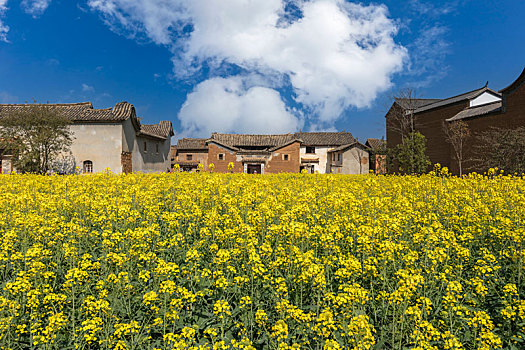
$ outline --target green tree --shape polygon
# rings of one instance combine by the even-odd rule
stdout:
[[[400,171],[410,174],[418,174],[425,173],[429,165],[431,164],[427,155],[426,154],[426,140],[425,136],[418,132],[412,132],[402,139],[402,143],[398,144],[393,150],[393,159],[398,163]]]
[[[14,157],[13,164],[18,171],[45,174],[49,172],[53,163],[59,156],[69,152],[73,137],[70,127],[70,120],[54,106],[39,104],[33,104],[24,106],[14,111],[0,115],[0,149],[5,149],[10,151]]]

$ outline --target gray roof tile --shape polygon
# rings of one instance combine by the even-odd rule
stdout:
[[[487,104],[466,109],[460,112],[454,116],[445,120],[449,122],[470,118],[473,117],[480,116],[495,112],[501,111],[502,105],[502,101]]]

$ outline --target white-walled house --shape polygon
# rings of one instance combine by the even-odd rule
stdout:
[[[366,146],[358,142],[353,142],[353,143],[341,146],[330,150],[328,153],[330,172],[336,174],[367,174],[369,171],[369,152]]]
[[[171,122],[167,121],[162,121],[158,124],[149,125],[140,123],[133,105],[127,102],[117,103],[114,107],[105,109],[94,109],[90,102],[83,103],[63,104],[47,104],[69,118],[72,122],[73,142],[71,146],[71,151],[76,163],[83,173],[91,173],[102,172],[107,169],[115,173],[121,173],[142,172],[146,173],[157,172],[165,172],[170,170],[170,154],[171,138],[174,134]],[[0,104],[0,118],[8,113],[20,111],[34,105],[28,104]],[[0,168],[4,174],[13,171],[9,155],[0,155]]]
[[[306,169],[309,173],[313,173],[317,172],[321,174],[331,173],[331,167],[329,159],[329,151],[342,145],[354,144],[355,140],[352,134],[348,132],[300,132],[295,134],[296,138],[301,140],[300,154],[301,162],[301,170]]]

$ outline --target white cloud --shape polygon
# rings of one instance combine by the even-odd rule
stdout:
[[[21,5],[25,12],[33,16],[33,17],[37,17],[43,14],[46,10],[51,2],[51,0],[23,0],[21,4]]]
[[[93,92],[95,91],[94,87],[86,84],[82,84],[82,91],[85,92]]]
[[[212,78],[197,85],[184,104],[178,115],[183,128],[182,134],[187,135],[206,137],[212,132],[271,133],[283,133],[297,131],[302,125],[302,120],[298,117],[298,113],[287,108],[277,91],[266,87],[252,86],[253,79],[245,77],[231,77],[229,78]]]
[[[102,13],[105,21],[116,31],[124,29],[133,37],[145,35],[157,44],[168,46],[174,53],[175,73],[181,75],[194,70],[204,63],[212,69],[226,64],[238,67],[245,71],[273,77],[265,82],[275,89],[283,88],[282,82],[289,82],[295,98],[309,113],[313,123],[329,127],[350,107],[368,107],[378,94],[391,86],[391,76],[402,69],[408,52],[392,40],[397,30],[395,22],[388,18],[388,12],[385,6],[356,4],[341,0],[230,0],[226,1],[198,0],[88,0],[89,7]],[[287,4],[295,6],[296,15],[287,12]],[[274,79],[276,75],[282,78]]]
[[[450,43],[444,39],[448,32],[448,28],[440,25],[435,25],[430,27],[424,28],[420,31],[419,36],[409,47],[413,53],[410,63],[408,74],[417,78],[410,84],[417,88],[427,86],[434,82],[439,80],[446,76],[448,69],[444,62],[446,57],[450,52]]]
[[[2,18],[7,10],[7,1],[9,0],[0,0],[0,42],[2,41],[7,42],[7,34],[9,31],[9,27],[2,22]]]

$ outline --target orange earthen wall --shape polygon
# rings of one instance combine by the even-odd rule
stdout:
[[[295,142],[289,145],[272,152],[272,157],[270,161],[268,161],[265,167],[265,173],[273,173],[273,174],[286,172],[289,173],[298,173],[300,170],[300,142]],[[282,154],[289,154],[289,160],[285,161]]]

